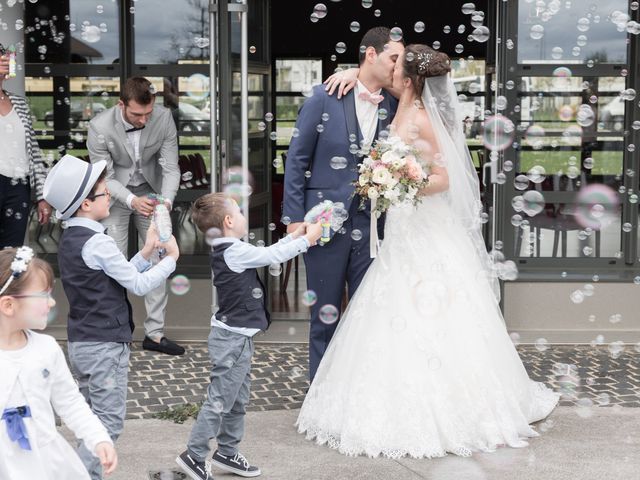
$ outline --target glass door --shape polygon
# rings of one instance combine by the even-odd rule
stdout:
[[[218,60],[212,63],[210,75],[212,82],[211,91],[216,93],[217,102],[212,101],[212,126],[217,117],[218,132],[212,132],[211,152],[212,164],[211,184],[218,191],[223,191],[233,197],[241,207],[249,221],[248,241],[258,246],[270,243],[268,226],[271,222],[271,153],[277,140],[277,134],[272,124],[273,115],[270,111],[271,101],[271,71],[269,38],[267,34],[269,2],[254,0],[244,0],[240,2],[219,2],[211,0],[211,14],[215,27],[212,32],[212,55]],[[279,276],[282,268],[278,265],[274,265],[262,271],[263,281],[268,275]],[[269,282],[265,281],[267,289]]]

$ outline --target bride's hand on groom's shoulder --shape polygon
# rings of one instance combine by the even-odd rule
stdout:
[[[324,81],[325,89],[328,93],[331,96],[338,87],[337,98],[339,99],[353,88],[354,88],[357,82],[359,72],[359,68],[350,68],[345,70],[335,73],[330,76]]]

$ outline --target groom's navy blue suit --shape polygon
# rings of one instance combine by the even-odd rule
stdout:
[[[362,138],[357,117],[353,89],[339,100],[336,95],[329,96],[322,85],[314,87],[312,96],[306,100],[299,112],[296,124],[300,134],[292,139],[286,159],[285,170],[284,202],[282,216],[291,218],[291,222],[302,222],[306,212],[323,200],[342,202],[349,213],[349,219],[343,224],[345,234],[335,234],[327,244],[309,249],[305,256],[308,288],[317,294],[317,301],[311,308],[311,316],[309,350],[309,372],[311,381],[339,322],[325,323],[320,318],[320,308],[325,305],[333,305],[340,310],[346,281],[349,299],[354,294],[371,262],[369,247],[370,213],[368,203],[366,209],[359,209],[360,197],[354,197],[354,183],[358,177],[357,165],[362,159],[349,151],[352,144],[360,145]],[[389,94],[383,91],[384,99],[378,106],[378,111],[385,109],[388,115],[379,115],[378,125],[375,137],[390,123],[397,108],[397,101]],[[331,159],[336,156],[347,158],[347,168],[337,169],[331,167]],[[322,120],[323,113],[330,115],[327,121]],[[325,129],[318,133],[317,125],[322,125]],[[358,234],[352,235],[353,230],[361,231],[361,239]],[[382,222],[378,222],[378,229],[381,236]],[[312,172],[309,177],[304,176],[307,171]]]

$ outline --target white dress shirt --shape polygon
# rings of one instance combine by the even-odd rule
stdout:
[[[234,237],[224,237],[213,240],[213,249],[218,245],[229,243],[233,244],[224,251],[224,258],[229,269],[237,273],[241,273],[248,269],[263,267],[272,264],[285,262],[308,250],[310,245],[306,237],[302,236],[295,239],[290,234],[268,247],[258,247]],[[256,328],[232,327],[218,320],[214,314],[211,319],[211,326],[220,328],[251,337],[261,330]]]
[[[372,145],[378,124],[378,106],[368,101],[359,99],[359,93],[365,92],[377,95],[381,95],[381,88],[375,92],[369,92],[367,88],[358,80],[354,90],[356,114],[365,145]]]
[[[142,174],[141,171],[140,159],[141,157],[139,149],[142,130],[138,130],[126,133],[127,137],[133,148],[135,158],[134,161],[134,172],[132,175],[130,180],[127,185],[129,187],[138,186],[148,182],[147,181]],[[125,131],[134,127],[135,126],[127,122],[121,108],[120,113],[125,129]],[[129,194],[126,200],[128,207],[132,209],[131,203],[135,195],[133,194]]]
[[[152,290],[160,286],[176,268],[176,261],[171,257],[167,256],[152,268],[152,264],[138,252],[129,262],[118,248],[114,239],[104,233],[104,226],[98,222],[84,217],[73,217],[67,221],[68,227],[79,226],[85,227],[98,232],[85,243],[82,250],[82,257],[86,265],[93,270],[102,270],[110,277],[137,296],[143,296]]]
[[[21,119],[13,107],[7,115],[0,115],[0,145],[2,145],[2,159],[0,162],[0,175],[12,178],[28,177],[29,173],[29,164],[26,154],[25,129]]]

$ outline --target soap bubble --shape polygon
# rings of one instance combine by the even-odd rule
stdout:
[[[256,299],[259,299],[263,297],[263,292],[261,288],[255,287],[257,288],[252,289],[252,297]]]
[[[220,229],[218,228],[213,227],[209,229],[208,229],[205,235],[205,241],[207,245],[212,246],[215,239],[220,238],[222,237],[222,233]]]
[[[482,138],[483,143],[487,149],[494,151],[501,151],[509,147],[513,141],[515,131],[515,127],[512,121],[508,118],[499,114],[485,119]]]
[[[468,15],[472,14],[475,11],[476,7],[474,3],[465,3],[464,5],[463,3],[461,10],[463,14]]]
[[[618,195],[614,190],[607,186],[602,184],[593,184],[582,188],[577,195],[576,202],[575,220],[583,227],[589,227],[595,230],[599,230],[609,225],[617,217],[619,208],[619,202]]]
[[[389,37],[392,41],[399,42],[402,40],[403,36],[403,32],[401,28],[397,27],[392,27],[394,28],[391,28]]]
[[[276,263],[269,265],[269,271],[270,275],[275,276],[279,276],[282,272],[282,268],[281,264],[277,263]]]
[[[488,27],[484,26],[481,26],[477,28],[472,32],[471,36],[476,42],[483,43],[488,41],[490,37],[490,31]]]
[[[319,317],[322,322],[328,325],[334,324],[338,320],[339,316],[339,310],[335,306],[330,304],[326,304],[321,307],[319,313]]]
[[[88,43],[95,43],[101,40],[101,32],[99,27],[94,25],[89,25],[84,27],[81,34],[81,38]]]
[[[306,306],[309,307],[313,306],[317,301],[317,294],[312,290],[306,290],[303,294],[302,296],[301,303]]]
[[[538,338],[535,342],[535,348],[540,352],[544,352],[549,348],[548,341],[544,338]]]
[[[330,163],[331,168],[335,170],[345,169],[348,165],[348,161],[345,157],[337,156],[336,156],[331,158]]]
[[[170,289],[173,294],[180,296],[184,295],[189,292],[190,288],[190,282],[188,278],[184,275],[177,275],[172,278],[170,285]]]
[[[541,24],[536,24],[531,27],[530,32],[530,37],[535,40],[537,40],[541,39],[544,35],[544,28]]]
[[[351,233],[351,238],[355,241],[360,241],[362,238],[362,232],[358,229],[354,229]]]
[[[187,78],[185,88],[187,95],[191,98],[196,101],[201,101],[205,99],[209,96],[209,77],[199,73],[197,73],[192,75]]]
[[[535,190],[531,190],[524,193],[523,196],[524,203],[523,210],[526,214],[532,217],[540,213],[544,210],[545,206],[545,200],[543,194]]]
[[[315,5],[313,12],[317,18],[321,19],[327,16],[327,8],[325,4],[319,3]]]
[[[415,23],[414,27],[414,31],[417,33],[421,33],[425,31],[425,26],[424,22],[420,21],[419,21]]]

